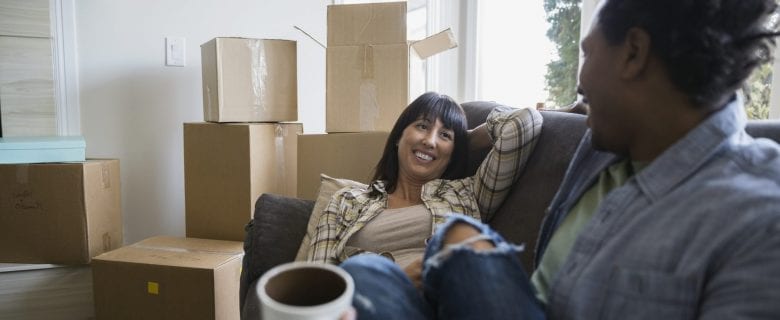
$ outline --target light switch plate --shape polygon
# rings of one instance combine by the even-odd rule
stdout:
[[[181,37],[165,37],[166,43],[166,66],[177,66],[181,67],[185,66],[186,62],[186,43],[185,38]]]

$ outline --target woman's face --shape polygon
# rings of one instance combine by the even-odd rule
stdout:
[[[448,167],[454,148],[455,134],[453,130],[445,128],[442,122],[438,118],[434,123],[427,119],[419,118],[405,128],[398,143],[399,181],[404,179],[411,182],[424,183],[441,177]]]

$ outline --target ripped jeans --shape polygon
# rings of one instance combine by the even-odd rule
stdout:
[[[424,258],[423,273],[423,292],[418,291],[400,267],[385,257],[367,254],[354,256],[340,265],[355,279],[355,294],[352,305],[357,309],[358,319],[545,319],[543,306],[536,298],[531,283],[515,253],[522,249],[508,243],[492,229],[478,221],[464,216],[453,216],[440,227],[428,244]],[[466,222],[482,232],[480,238],[492,241],[496,248],[477,252],[465,243],[443,246],[444,236],[451,226],[459,222]]]

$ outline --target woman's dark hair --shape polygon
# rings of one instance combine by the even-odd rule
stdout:
[[[715,107],[741,86],[755,67],[771,59],[771,51],[777,31],[776,0],[607,0],[598,17],[598,23],[607,41],[613,45],[623,42],[628,30],[635,27],[645,30],[651,38],[652,51],[663,61],[672,82],[679,90],[688,95],[693,103],[701,107]]]
[[[372,180],[386,180],[385,188],[388,193],[393,193],[397,184],[399,170],[398,151],[397,145],[405,128],[417,120],[423,118],[433,122],[438,119],[442,122],[444,127],[454,131],[454,148],[448,165],[441,178],[446,179],[457,179],[463,177],[467,161],[467,124],[465,114],[460,105],[449,96],[431,92],[427,92],[416,99],[406,107],[394,125],[387,140],[383,154],[376,167],[374,176]]]

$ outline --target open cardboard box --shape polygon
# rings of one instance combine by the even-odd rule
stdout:
[[[411,42],[407,40],[406,17],[406,2],[392,2],[388,3],[333,5],[328,7],[327,85],[326,98],[326,132],[331,133],[344,132],[389,131],[402,111],[414,97],[410,96],[409,83],[409,59],[423,59],[458,46],[450,29],[424,39]]]

